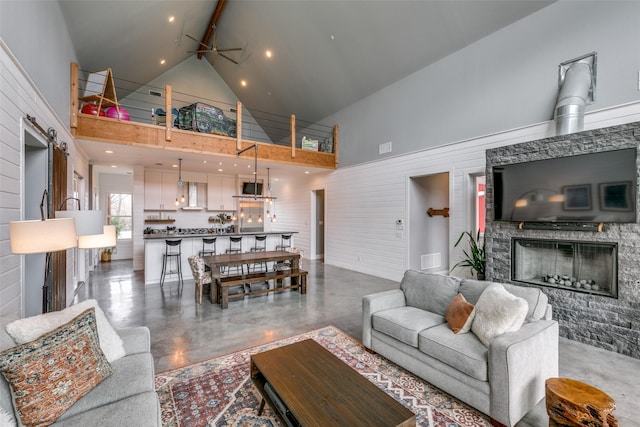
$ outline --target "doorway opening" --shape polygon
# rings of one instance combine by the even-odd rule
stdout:
[[[48,143],[38,134],[30,130],[30,126],[23,123],[23,183],[22,193],[24,220],[37,220],[41,218],[39,207],[44,190],[48,188]],[[22,285],[23,309],[25,317],[42,314],[42,286],[44,282],[45,253],[24,255],[24,261],[25,265]]]
[[[325,189],[312,190],[311,210],[312,218],[310,253],[310,259],[324,260],[325,238]]]
[[[449,217],[438,213],[429,216],[426,212],[430,209],[434,212],[444,212],[450,205],[450,198],[449,193],[450,183],[449,172],[440,173],[410,178],[409,183],[409,206],[408,261],[408,268],[433,273],[448,273],[449,257]]]

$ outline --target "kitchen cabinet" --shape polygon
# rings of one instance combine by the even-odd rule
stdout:
[[[145,170],[145,183],[144,210],[176,211],[177,209],[175,202],[178,190],[177,188],[178,174],[173,172],[167,172],[151,170]]]
[[[235,211],[235,200],[233,196],[236,195],[235,178],[231,176],[223,176],[210,174],[208,175],[207,196],[207,210],[212,211]]]

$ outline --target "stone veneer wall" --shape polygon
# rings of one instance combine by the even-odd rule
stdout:
[[[577,341],[640,359],[640,224],[607,224],[603,232],[548,230],[519,230],[515,222],[494,221],[493,203],[494,199],[492,166],[613,150],[638,147],[640,139],[640,122],[560,136],[487,150],[486,191],[486,223],[487,279],[527,286],[521,283],[511,281],[511,237],[618,243],[618,299],[574,292],[569,290],[546,287],[538,287],[548,296],[553,308],[553,317],[559,321],[561,336]],[[640,193],[636,187],[636,209],[640,214]],[[640,163],[636,158],[636,166]]]

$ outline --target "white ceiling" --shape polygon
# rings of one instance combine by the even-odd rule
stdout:
[[[525,0],[512,1],[500,0],[382,0],[336,1],[300,0],[228,0],[217,25],[219,47],[243,47],[244,51],[228,53],[241,63],[236,65],[218,56],[213,62],[214,68],[249,111],[259,110],[286,116],[294,114],[301,120],[317,122],[355,102],[554,2],[553,1]],[[186,59],[199,45],[184,34],[202,39],[218,1],[175,0],[171,1],[145,0],[128,1],[60,0],[70,36],[74,43],[81,70],[101,70],[110,67],[117,78],[144,84]],[[148,152],[136,149],[120,157],[123,164],[148,159]],[[109,163],[103,152],[83,144],[93,163]],[[178,157],[174,151],[165,155],[153,153],[163,163]],[[273,50],[273,58],[267,59],[264,53],[267,48]],[[199,156],[184,154],[185,159],[191,157],[195,165]],[[248,82],[246,89],[239,85],[242,78]],[[212,54],[206,54],[204,60],[213,60]],[[173,23],[168,22],[168,16],[176,16]],[[160,66],[160,59],[167,61]]]

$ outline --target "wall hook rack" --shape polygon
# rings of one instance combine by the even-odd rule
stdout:
[[[446,207],[442,209],[437,209],[429,208],[426,212],[429,217],[432,217],[437,215],[441,215],[445,217],[449,217],[449,209],[450,208]]]

